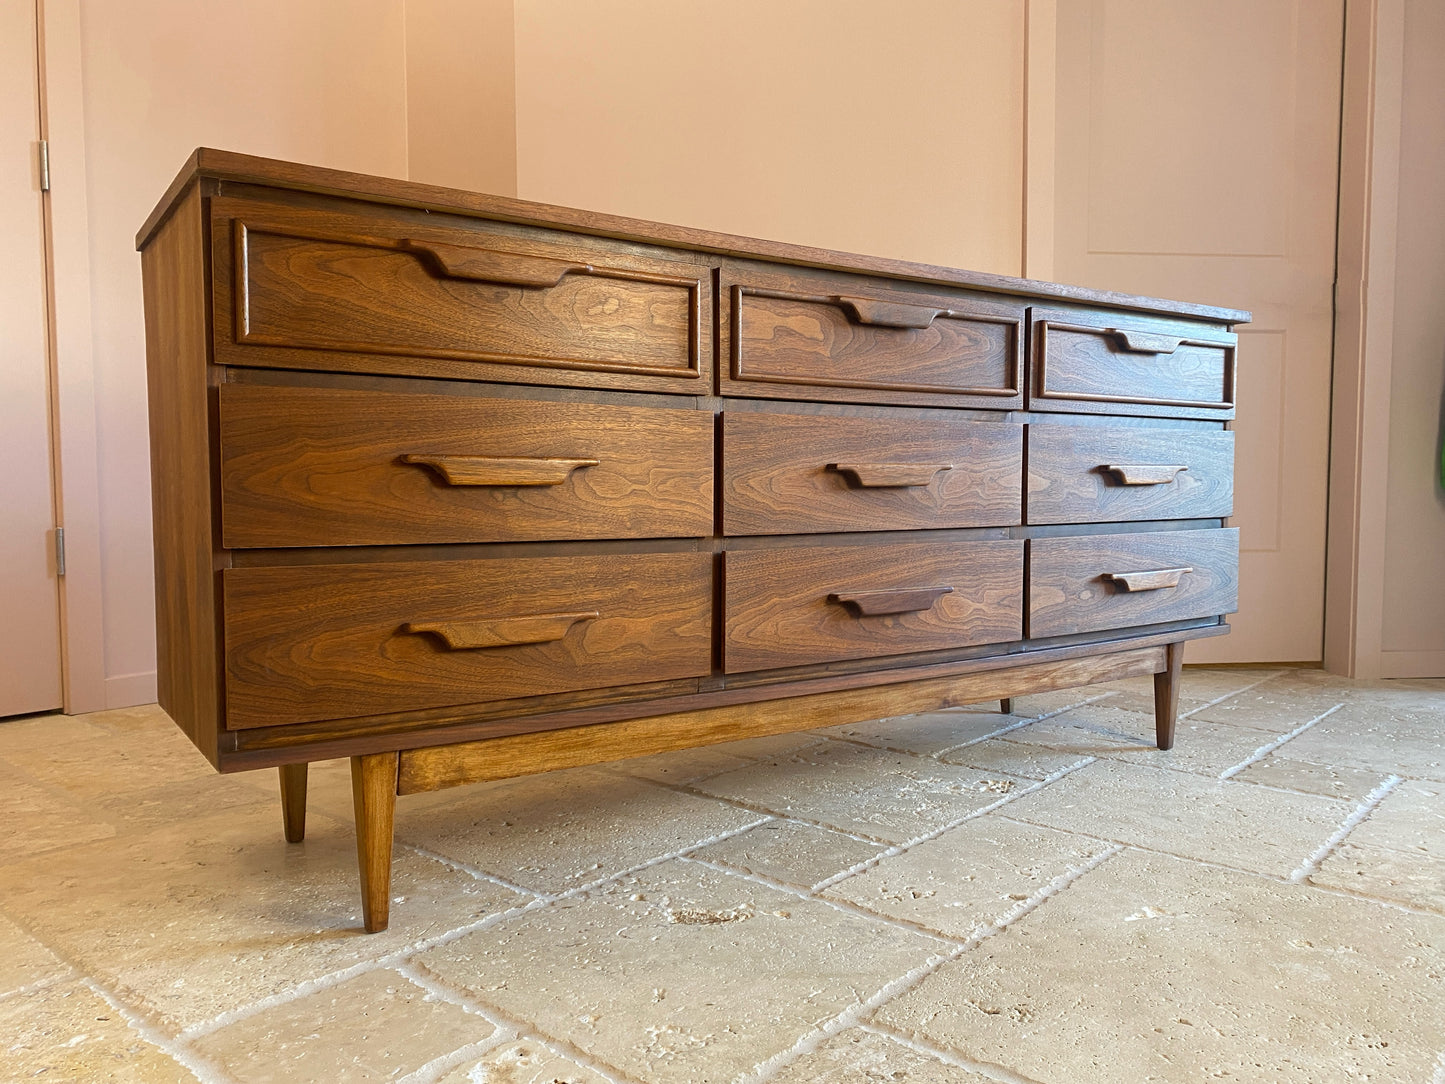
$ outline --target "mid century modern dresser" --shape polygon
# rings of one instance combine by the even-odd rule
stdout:
[[[1223,633],[1236,604],[1238,532],[1222,523],[1231,512],[1237,312],[772,243],[200,149],[140,231],[148,349],[161,705],[221,772],[279,766],[286,838],[302,838],[308,761],[351,756],[366,929],[385,928],[396,795],[690,746],[1153,673],[1158,746],[1171,746],[1184,641]]]

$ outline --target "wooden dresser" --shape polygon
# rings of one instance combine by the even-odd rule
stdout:
[[[148,349],[161,705],[221,772],[279,766],[287,839],[303,835],[307,761],[351,756],[367,930],[385,928],[396,795],[688,746],[995,699],[1153,673],[1159,747],[1171,745],[1183,642],[1224,632],[1236,605],[1237,531],[1230,528],[1236,336],[1243,313],[778,244],[200,149],[141,230]]]

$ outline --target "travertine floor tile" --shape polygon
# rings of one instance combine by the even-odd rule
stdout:
[[[878,1011],[878,1021],[985,1063],[1006,1065],[1033,1080],[1067,1082],[1250,1080],[1419,1082],[1431,1079],[1445,1006],[1440,970],[1445,963],[1445,919],[1402,912],[1383,905],[1142,853],[1128,852],[1106,861],[1010,929],[927,977],[917,988]]]
[[[289,845],[282,840],[278,813],[269,807],[263,814],[244,813],[180,823],[151,832],[63,851],[0,869],[0,907],[74,962],[78,968],[158,1015],[166,1026],[178,1030],[289,989],[302,982],[388,953],[416,941],[525,901],[522,897],[399,848],[394,861],[393,897],[399,920],[384,934],[363,935],[351,828],[313,814],[305,844]]]
[[[0,758],[42,756],[59,747],[82,744],[104,738],[105,731],[91,722],[97,715],[71,716],[52,715],[11,719],[0,718]]]
[[[771,811],[815,821],[871,838],[899,842],[935,830],[964,815],[992,804],[1022,781],[899,753],[894,753],[842,742],[830,742],[803,750],[786,761],[771,761],[702,781],[697,789]]]
[[[1278,671],[1235,669],[1225,670],[1191,669],[1186,671],[1180,694],[1179,711],[1183,713],[1200,709],[1210,702],[1239,692],[1275,675]],[[1111,701],[1111,705],[1118,708],[1152,715],[1154,707],[1153,677],[1144,676],[1126,679],[1093,687],[1090,691],[1112,691],[1118,693]]]
[[[1280,877],[1289,875],[1332,835],[1354,809],[1349,803],[1136,765],[1099,760],[1008,806],[1009,817]]]
[[[1155,748],[1153,717],[1115,707],[1112,700],[1079,707],[1001,736],[998,740],[1047,750],[1068,755],[1073,761],[1085,756],[1096,756],[1123,750]]]
[[[0,998],[19,989],[64,976],[70,969],[47,948],[9,920],[0,915]]]
[[[357,1084],[394,1079],[460,1047],[486,1039],[497,1030],[485,1018],[431,996],[395,971],[383,969],[362,975],[243,1019],[196,1040],[197,1050],[242,1084],[292,1084],[299,1081],[324,1081],[330,1084]]]
[[[1445,858],[1403,852],[1383,847],[1346,842],[1329,855],[1309,879],[1312,883],[1394,901],[1445,914]]]
[[[1277,756],[1271,754],[1235,775],[1234,780],[1254,783],[1312,794],[1318,794],[1358,803],[1383,782],[1386,776],[1378,771],[1314,764]]]
[[[1395,787],[1351,834],[1349,842],[1390,848],[1445,860],[1445,784],[1406,780]]]
[[[682,861],[671,861],[586,897],[567,900],[423,953],[420,964],[484,1002],[642,1080],[664,1084],[729,1080],[751,1065],[793,1045],[799,1037],[923,962],[943,947],[933,939]]]
[[[29,777],[83,800],[110,798],[129,791],[144,790],[186,779],[215,780],[216,771],[175,726],[163,717],[147,722],[142,734],[118,736],[100,727],[87,727],[77,741],[63,735],[49,745],[6,752],[7,743],[0,739],[0,759],[20,766]],[[0,735],[8,724],[0,723]]]
[[[972,710],[956,710],[913,715],[862,723],[851,723],[829,729],[826,733],[886,749],[904,751],[926,756],[934,755],[968,742],[986,738],[1023,721],[1020,716]]]
[[[756,822],[760,815],[704,797],[692,796],[600,768],[526,777],[434,795],[432,804],[398,802],[397,837],[537,891],[555,893],[586,885],[648,860],[693,846]]]
[[[1281,748],[1277,755],[1285,758],[1348,766],[1445,782],[1445,706],[1432,710],[1388,710],[1373,702],[1354,700]]]
[[[0,763],[0,824],[5,827],[0,833],[0,865],[28,857],[110,837],[115,834],[114,826],[96,816],[77,799],[28,778],[19,769]]]
[[[1277,736],[1256,730],[1189,718],[1177,720],[1174,747],[1166,751],[1158,749],[1154,742],[1153,723],[1149,720],[1148,747],[1112,751],[1105,755],[1127,762],[1215,777],[1253,758]]]
[[[1067,751],[1056,751],[1050,748],[994,738],[941,754],[938,759],[946,763],[972,767],[993,775],[1000,773],[1038,781],[1079,762],[1082,758],[1079,754]]]
[[[843,1032],[829,1038],[814,1051],[791,1063],[772,1079],[772,1084],[880,1084],[897,1081],[913,1084],[985,1084],[989,1077],[947,1063],[929,1054],[919,1052],[898,1041],[875,1033],[856,1029]]]
[[[517,1040],[492,1049],[478,1059],[469,1061],[440,1077],[435,1084],[608,1084],[608,1079],[552,1051],[532,1040]]]
[[[1318,717],[1345,700],[1337,691],[1311,684],[1305,686],[1281,677],[1195,712],[1189,718],[1202,722],[1217,722],[1265,731],[1272,735],[1288,732]]]
[[[882,845],[863,841],[826,829],[793,822],[774,820],[695,852],[697,858],[724,864],[737,869],[800,887],[807,888],[874,856],[884,849]]]
[[[160,1050],[141,1039],[104,1000],[76,981],[47,987],[0,1000],[0,1079],[11,1081],[80,1082],[98,1084],[195,1084],[194,1075]]]
[[[825,896],[846,900],[875,912],[911,922],[961,940],[999,920],[1058,877],[1106,852],[1110,845],[1090,838],[1008,820],[996,813],[970,821],[899,855],[885,858],[876,865],[825,890]]]

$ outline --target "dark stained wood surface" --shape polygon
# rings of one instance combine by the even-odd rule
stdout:
[[[225,574],[227,669],[227,724],[232,728],[266,726],[706,674],[711,666],[712,557],[708,554],[677,553],[356,565],[228,569]],[[559,640],[469,650],[451,648],[443,637],[407,626],[580,612],[595,612],[598,617],[574,622]]]
[[[725,534],[742,535],[1016,525],[1021,517],[1022,428],[1006,424],[725,412],[722,424],[722,529]]]
[[[729,673],[854,658],[866,658],[1019,639],[1022,629],[1023,543],[1014,539],[949,545],[918,543],[873,546],[736,551],[724,554],[724,670]],[[950,588],[926,608],[869,617],[844,601],[860,593],[916,592],[942,587]]]
[[[1029,539],[1029,637],[1044,637],[1233,613],[1237,608],[1239,531],[1232,528]],[[1191,569],[1178,578],[1178,587],[1138,591],[1128,591],[1111,578],[1119,574],[1181,569]]]
[[[1121,329],[1109,314],[1098,314],[1101,323],[1096,327],[1076,313],[1034,309],[1031,335],[1035,361],[1034,382],[1029,394],[1031,409],[1044,410],[1209,418],[1224,421],[1234,417],[1235,381],[1235,335],[1191,327],[1180,336],[1165,335],[1154,328]]]
[[[713,532],[713,417],[705,412],[502,399],[230,384],[219,389],[223,542],[230,547],[263,547],[707,536]],[[442,464],[406,460],[446,455],[551,460],[573,458],[597,463],[554,472],[558,485],[448,484]]]
[[[1166,649],[1165,666],[1153,676],[1156,724],[1156,745],[1161,751],[1173,748],[1184,650],[1184,642],[1169,644]]]
[[[173,209],[186,184],[198,176],[225,182],[266,185],[295,191],[342,195],[387,204],[451,211],[504,222],[525,222],[604,236],[732,256],[741,256],[833,270],[845,270],[892,276],[902,280],[963,286],[982,291],[1077,302],[1097,306],[1193,316],[1222,323],[1244,323],[1251,317],[1247,311],[1091,289],[755,239],[424,184],[288,162],[209,148],[198,148],[188,159],[136,236],[139,249]]]
[[[1216,431],[1032,424],[1028,426],[1028,478],[1027,521],[1032,524],[1115,522],[1156,519],[1223,518],[1233,512],[1234,433],[1221,430]],[[1122,475],[1136,483],[1151,465],[1170,468],[1152,474],[1167,481],[1149,484],[1125,484]]]
[[[304,841],[306,818],[309,765],[305,762],[288,764],[280,766],[279,773],[284,835],[288,843],[298,843]]]

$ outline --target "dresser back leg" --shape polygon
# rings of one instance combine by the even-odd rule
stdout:
[[[1168,751],[1173,744],[1183,657],[1184,642],[1167,644],[1165,668],[1154,674],[1154,681],[1156,728],[1156,742],[1159,749]]]
[[[394,813],[398,781],[398,753],[392,752],[351,757],[351,763],[357,844],[365,929],[369,934],[385,930],[388,926]]]
[[[1004,714],[1012,714],[1013,710],[1013,698],[1003,698],[999,700],[1000,708],[1000,712]]]
[[[298,763],[279,766],[281,800],[285,838],[289,843],[298,843],[304,839],[306,812],[308,776],[308,763]]]

